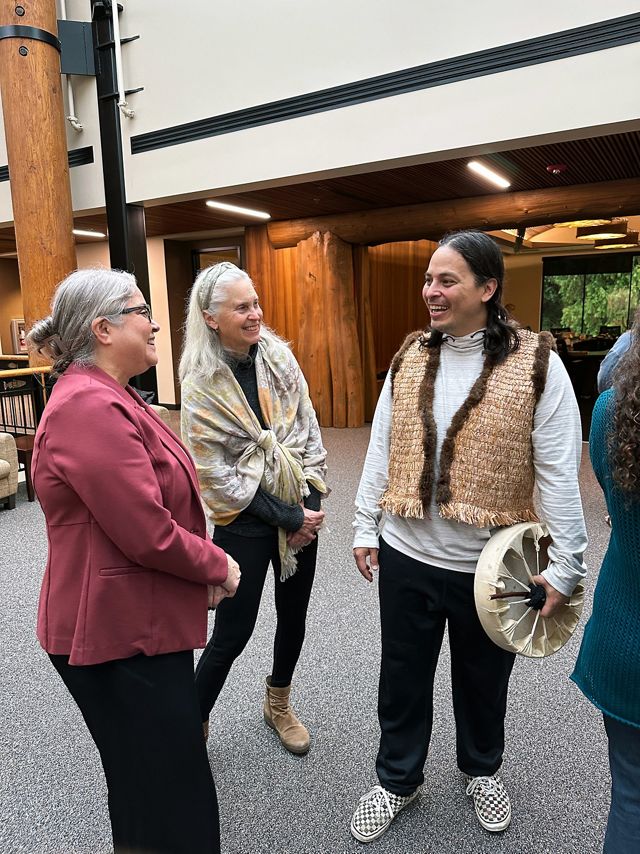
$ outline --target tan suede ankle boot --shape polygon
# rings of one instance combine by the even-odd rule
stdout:
[[[310,742],[309,732],[299,720],[290,706],[289,701],[291,686],[281,687],[272,687],[269,676],[266,681],[266,692],[264,704],[264,720],[277,733],[283,746],[289,751],[295,754],[303,754],[308,751]]]

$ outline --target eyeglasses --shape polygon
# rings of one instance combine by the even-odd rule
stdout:
[[[134,313],[146,317],[147,320],[151,321],[152,317],[151,312],[151,308],[149,304],[144,303],[144,304],[123,309],[119,314],[124,315]]]

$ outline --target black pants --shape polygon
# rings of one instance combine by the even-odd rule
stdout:
[[[115,854],[219,854],[220,848],[217,799],[206,750],[194,685],[192,651],[148,657],[142,655],[91,666],[69,666],[68,656],[50,655],[51,660],[79,707],[100,754],[108,788],[108,799]]]
[[[298,568],[295,574],[284,582],[280,581],[280,565],[277,530],[267,537],[253,538],[238,535],[219,527],[214,534],[214,541],[237,561],[242,572],[241,581],[234,597],[223,600],[217,608],[213,633],[198,663],[196,670],[196,687],[200,704],[202,720],[207,720],[235,659],[242,653],[254,630],[269,563],[273,564],[275,576],[275,603],[277,618],[271,678],[272,686],[283,687],[289,685],[300,654],[305,634],[306,615],[315,573],[317,549],[317,539],[308,544],[297,556]]]
[[[382,637],[382,655],[378,705],[381,739],[376,768],[381,784],[395,794],[406,795],[414,791],[424,780],[423,770],[432,731],[434,678],[446,622],[450,641],[453,703],[456,726],[457,761],[460,770],[471,776],[491,775],[500,768],[504,747],[504,723],[509,679],[515,656],[495,645],[484,632],[475,611],[472,574],[445,570],[411,559],[381,541],[379,583]]]

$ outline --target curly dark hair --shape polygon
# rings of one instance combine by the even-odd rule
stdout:
[[[626,493],[640,493],[640,308],[635,315],[631,336],[631,343],[629,349],[620,359],[613,373],[613,387],[615,395],[615,407],[612,431],[608,438],[612,476],[616,485]]]

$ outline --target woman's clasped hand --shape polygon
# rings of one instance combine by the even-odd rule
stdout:
[[[240,568],[237,562],[228,554],[226,554],[228,569],[227,579],[222,584],[208,587],[208,601],[209,609],[215,609],[220,602],[225,598],[234,596],[240,582],[241,574]]]

